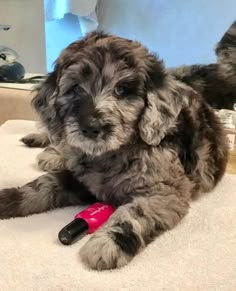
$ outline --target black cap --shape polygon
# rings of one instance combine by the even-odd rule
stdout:
[[[59,232],[58,237],[61,243],[65,245],[69,245],[70,244],[76,240],[78,240],[86,235],[89,227],[87,223],[84,219],[78,218],[77,218],[67,225]]]

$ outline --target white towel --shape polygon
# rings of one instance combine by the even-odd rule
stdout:
[[[31,216],[0,221],[0,291],[40,291],[124,291],[155,291],[159,290],[180,291],[199,290],[236,291],[236,283],[236,175],[226,175],[218,187],[212,192],[192,204],[189,214],[176,228],[160,236],[143,251],[127,266],[119,270],[100,272],[87,270],[80,261],[78,254],[79,249],[88,240],[88,236],[71,246],[62,246],[57,239],[57,233],[64,225],[68,223],[81,208],[76,206]],[[37,168],[34,158],[40,149],[29,149],[20,144],[19,139],[25,134],[35,130],[35,122],[23,121],[9,121],[0,128],[0,188],[19,185],[24,183],[42,174]]]

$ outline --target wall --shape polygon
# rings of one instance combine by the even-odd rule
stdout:
[[[11,24],[12,28],[8,32],[0,31],[0,45],[7,46],[17,51],[20,56],[19,60],[25,67],[27,72],[36,73],[44,73],[46,70],[45,45],[44,24],[44,19],[43,0],[0,0],[0,20],[1,24]]]
[[[207,63],[215,61],[214,50],[214,46],[231,23],[236,17],[236,0],[173,0],[169,1],[165,0],[100,0],[99,13],[100,29],[109,32],[114,33],[120,36],[138,40],[143,42],[151,51],[156,52],[165,60],[167,66],[176,66],[184,64],[201,63]]]

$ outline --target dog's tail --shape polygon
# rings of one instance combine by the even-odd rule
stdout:
[[[227,74],[236,76],[236,21],[234,21],[227,31],[225,33],[221,39],[218,43],[216,47],[217,62]]]

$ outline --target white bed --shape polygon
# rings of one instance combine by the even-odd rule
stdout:
[[[196,290],[236,290],[236,175],[227,175],[216,189],[198,201],[193,203],[189,215],[173,230],[163,235],[152,243],[126,267],[119,270],[109,271],[100,273],[88,270],[81,264],[78,254],[79,248],[84,244],[88,237],[71,246],[62,246],[57,239],[57,232],[81,209],[78,207],[66,208],[24,218],[18,218],[0,221],[0,290],[4,291],[33,290],[31,291],[44,290],[86,291],[94,290],[98,291],[123,290],[135,291],[150,290],[179,290],[183,291]],[[23,135],[34,131],[36,123],[29,121],[8,121],[0,127],[0,188],[21,185],[42,174],[37,168],[35,157],[41,149],[30,149],[25,147],[18,141]]]

